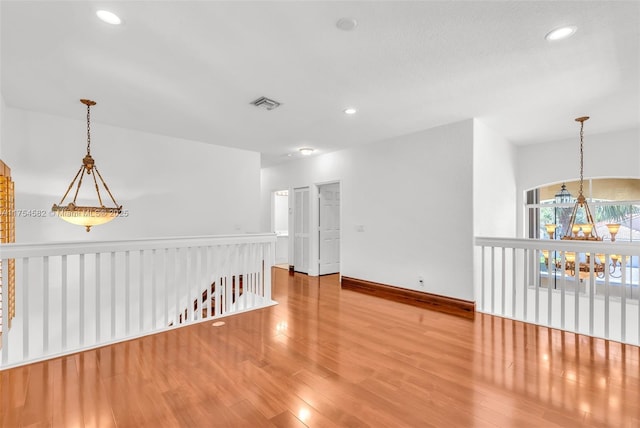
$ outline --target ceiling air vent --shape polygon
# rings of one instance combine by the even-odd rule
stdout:
[[[278,102],[273,100],[266,97],[261,97],[250,103],[258,107],[263,107],[267,109],[268,110],[272,110],[280,106],[281,103]]]

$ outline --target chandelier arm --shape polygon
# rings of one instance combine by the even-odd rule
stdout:
[[[116,207],[120,207],[113,196],[108,187],[97,168],[97,167],[94,166],[94,170],[95,170],[102,183],[104,187],[108,193],[111,199]],[[95,180],[95,176],[94,174],[94,178]]]
[[[83,167],[82,169],[82,173],[81,173],[74,197],[73,202],[74,206],[76,204],[76,200],[81,186],[82,184],[83,177],[85,173],[85,168]]]
[[[568,229],[565,233],[565,234],[563,238],[567,237],[571,238],[573,234],[573,227],[575,223],[575,220],[577,212],[578,204],[576,203],[573,207],[569,222]],[[568,233],[569,235],[566,234]]]
[[[104,207],[100,193],[99,188],[96,177],[96,175],[94,172],[93,177],[94,183],[98,198],[99,203],[101,207]],[[95,171],[95,167],[94,165],[94,169]]]
[[[62,198],[59,204],[62,205],[62,204],[72,188],[81,172],[84,168],[84,166],[81,166],[71,183],[68,188],[66,192]]]
[[[588,205],[585,200],[585,202],[584,206],[588,223],[593,225],[592,232],[592,233],[595,238],[599,238],[596,227],[595,226],[595,222],[591,213],[590,209]]]
[[[621,269],[620,271],[620,275],[615,275],[616,270],[616,266],[615,262],[611,263],[609,265],[610,276],[616,278],[620,278],[622,275]]]

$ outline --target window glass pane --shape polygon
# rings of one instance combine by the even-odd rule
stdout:
[[[626,242],[640,242],[640,179],[619,179],[585,179],[583,191],[595,222],[597,234],[606,241],[611,239],[613,228],[606,225],[621,225],[615,235],[615,241]],[[547,225],[556,225],[554,239],[560,239],[567,233],[571,215],[573,210],[575,199],[579,193],[579,181],[547,185],[527,192],[531,194],[539,195],[536,201],[527,199],[527,203],[531,204],[529,218],[530,236],[545,239],[549,239],[550,235],[547,231]],[[583,208],[577,208],[575,224],[588,223],[586,213]]]

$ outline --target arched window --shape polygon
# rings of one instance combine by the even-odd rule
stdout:
[[[593,213],[598,235],[607,240],[612,240],[607,224],[619,224],[620,228],[615,237],[615,241],[626,242],[640,242],[640,179],[626,178],[600,178],[584,180],[583,192]],[[560,239],[566,233],[570,215],[579,189],[579,181],[556,183],[527,191],[527,208],[529,231],[529,238],[537,238],[550,239],[545,226],[549,224],[557,225],[554,239]],[[584,218],[576,221],[584,223]]]

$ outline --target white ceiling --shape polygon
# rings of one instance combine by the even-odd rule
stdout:
[[[528,144],[577,136],[576,116],[591,115],[584,132],[597,133],[640,126],[640,2],[592,1],[406,1],[311,2],[221,1],[1,1],[1,91],[7,105],[82,120],[84,109],[77,99],[90,98],[99,101],[91,116],[94,121],[128,128],[262,152],[263,166],[290,160],[287,155],[306,145],[322,153],[413,132],[475,116],[516,144]],[[543,37],[550,29],[569,24],[579,27],[573,38],[551,43]],[[112,27],[96,19],[95,10],[103,8],[117,13],[125,24]],[[271,112],[249,104],[263,94],[283,104]],[[342,17],[354,17],[360,25],[351,33],[336,29],[336,21]],[[359,113],[349,117],[342,112],[347,106],[355,106]]]

